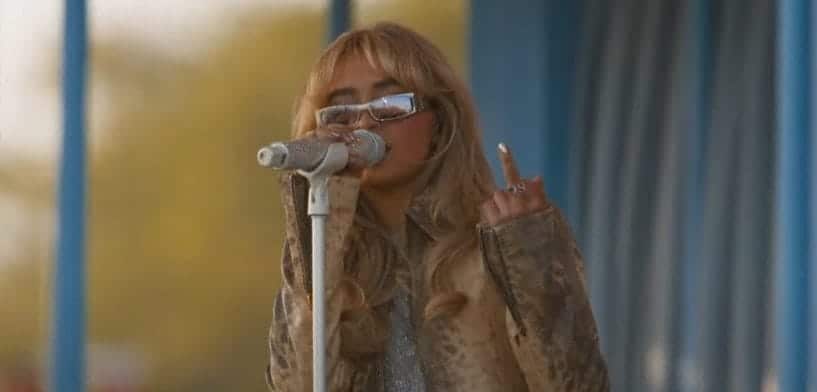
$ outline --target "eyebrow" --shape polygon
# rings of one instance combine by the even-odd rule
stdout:
[[[400,85],[399,84],[395,79],[391,78],[387,78],[382,80],[375,83],[373,87],[374,87],[374,89],[378,91],[382,91],[392,87],[396,87]]]
[[[337,98],[341,97],[342,96],[354,96],[355,94],[356,89],[351,87],[345,87],[347,88],[343,88],[337,89],[331,92],[327,98],[327,102],[331,103],[332,102]]]
[[[344,87],[332,91],[327,98],[327,102],[331,102],[336,99],[343,96],[354,96],[357,91],[357,89],[353,87]],[[392,87],[399,86],[399,83],[394,79],[389,77],[374,83],[373,87],[375,91],[381,92],[382,91]]]

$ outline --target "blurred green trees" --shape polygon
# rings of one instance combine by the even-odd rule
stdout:
[[[292,104],[323,44],[325,19],[321,12],[295,8],[224,16],[237,27],[207,45],[199,59],[183,62],[122,37],[93,42],[92,81],[105,87],[88,104],[109,107],[103,124],[92,128],[90,167],[88,254],[89,342],[135,353],[137,358],[143,358],[147,391],[263,391],[267,349],[265,342],[273,297],[279,283],[279,259],[283,229],[275,173],[257,167],[254,155],[260,145],[288,137]],[[0,269],[0,360],[24,356],[43,359],[48,323],[49,269],[53,259],[51,232],[20,240],[16,254],[20,261]],[[464,1],[425,3],[404,0],[355,9],[356,21],[366,24],[385,19],[401,22],[425,34],[442,47],[461,71],[465,64]],[[0,169],[0,192],[22,200],[26,208],[53,216],[54,177],[40,174],[49,165],[33,162],[29,167]]]

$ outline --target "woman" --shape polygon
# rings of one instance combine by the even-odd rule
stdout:
[[[607,370],[599,349],[597,332],[586,293],[581,257],[563,216],[547,201],[541,178],[521,179],[506,145],[498,146],[508,188],[496,190],[482,147],[472,98],[440,51],[420,35],[395,24],[385,23],[343,34],[322,54],[311,74],[294,119],[294,137],[328,137],[344,143],[355,143],[348,131],[363,128],[380,134],[390,150],[382,163],[365,169],[354,159],[343,173],[332,177],[329,187],[331,204],[327,238],[327,352],[328,383],[330,391],[608,391]],[[266,376],[273,391],[311,391],[310,228],[305,206],[308,185],[302,176],[290,174],[281,179],[287,225],[283,261],[283,286],[277,295],[270,332],[270,364]]]

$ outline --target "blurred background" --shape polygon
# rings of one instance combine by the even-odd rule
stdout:
[[[586,259],[589,288],[615,391],[817,391],[817,333],[813,333],[817,303],[817,160],[811,159],[817,143],[811,116],[817,38],[808,20],[817,20],[817,9],[807,0],[641,0],[524,1],[454,0],[427,2],[404,0],[167,0],[160,2],[108,0],[89,3],[89,71],[87,105],[87,368],[89,391],[265,391],[266,339],[273,297],[279,284],[279,259],[283,230],[275,173],[257,167],[254,154],[262,144],[288,137],[293,103],[322,47],[345,19],[353,27],[384,20],[400,22],[430,37],[469,82],[478,102],[488,157],[497,168],[493,145],[502,140],[514,148],[525,177],[543,173],[550,196],[567,212]],[[63,2],[0,0],[0,249],[0,392],[44,390],[48,373],[52,319],[59,158],[62,139],[61,58]]]

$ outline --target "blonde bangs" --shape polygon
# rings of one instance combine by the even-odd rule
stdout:
[[[409,90],[423,97],[431,97],[451,91],[441,87],[445,85],[443,77],[435,72],[429,63],[445,63],[444,57],[438,49],[424,41],[417,33],[401,28],[396,29],[389,24],[383,22],[370,29],[364,29],[347,32],[340,36],[331,46],[326,49],[314,67],[307,85],[306,99],[310,101],[317,107],[324,105],[338,64],[348,57],[363,57],[373,68],[381,70],[387,75]],[[405,39],[404,35],[411,35],[410,39]]]

